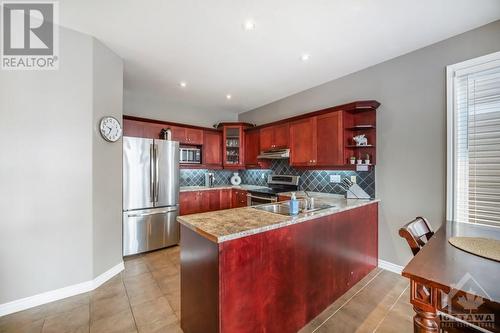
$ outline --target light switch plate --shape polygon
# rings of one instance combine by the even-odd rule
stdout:
[[[341,176],[339,175],[331,175],[329,176],[330,180],[330,183],[340,183],[341,181]]]
[[[351,176],[350,179],[352,183],[356,184],[357,182],[357,177],[355,176]]]

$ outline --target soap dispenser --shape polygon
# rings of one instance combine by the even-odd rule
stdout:
[[[299,212],[299,201],[297,200],[295,192],[292,192],[291,195],[290,204],[289,202],[290,214],[293,215],[297,215]]]

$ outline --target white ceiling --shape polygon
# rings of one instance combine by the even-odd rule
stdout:
[[[162,101],[176,105],[184,105],[204,111],[240,113],[367,67],[482,25],[500,18],[500,0],[253,0],[140,0],[61,0],[60,5],[60,20],[62,25],[93,35],[107,45],[123,58],[125,63],[125,90],[134,93],[143,92],[152,98],[160,96]],[[252,18],[257,26],[254,31],[244,31],[242,24]],[[310,53],[310,60],[304,63],[300,58],[303,53]],[[179,85],[180,80],[188,83],[184,90]],[[231,101],[224,98],[228,93],[232,95]]]

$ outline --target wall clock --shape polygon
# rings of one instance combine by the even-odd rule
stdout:
[[[101,135],[106,141],[111,142],[115,142],[120,139],[120,138],[122,134],[122,130],[120,122],[115,118],[110,116],[106,116],[106,117],[101,118],[99,127]]]

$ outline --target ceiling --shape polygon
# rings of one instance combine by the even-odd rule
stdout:
[[[159,97],[166,104],[185,105],[202,111],[240,113],[370,66],[485,24],[500,18],[500,1],[496,0],[280,0],[213,0],[62,0],[60,4],[60,21],[62,25],[93,35],[125,59],[125,90],[134,94],[142,92],[153,99]],[[247,32],[242,26],[249,18],[255,22],[255,29]],[[303,54],[311,55],[308,61],[300,60]],[[186,87],[180,87],[181,80],[187,83]],[[228,93],[232,98],[226,99]]]

